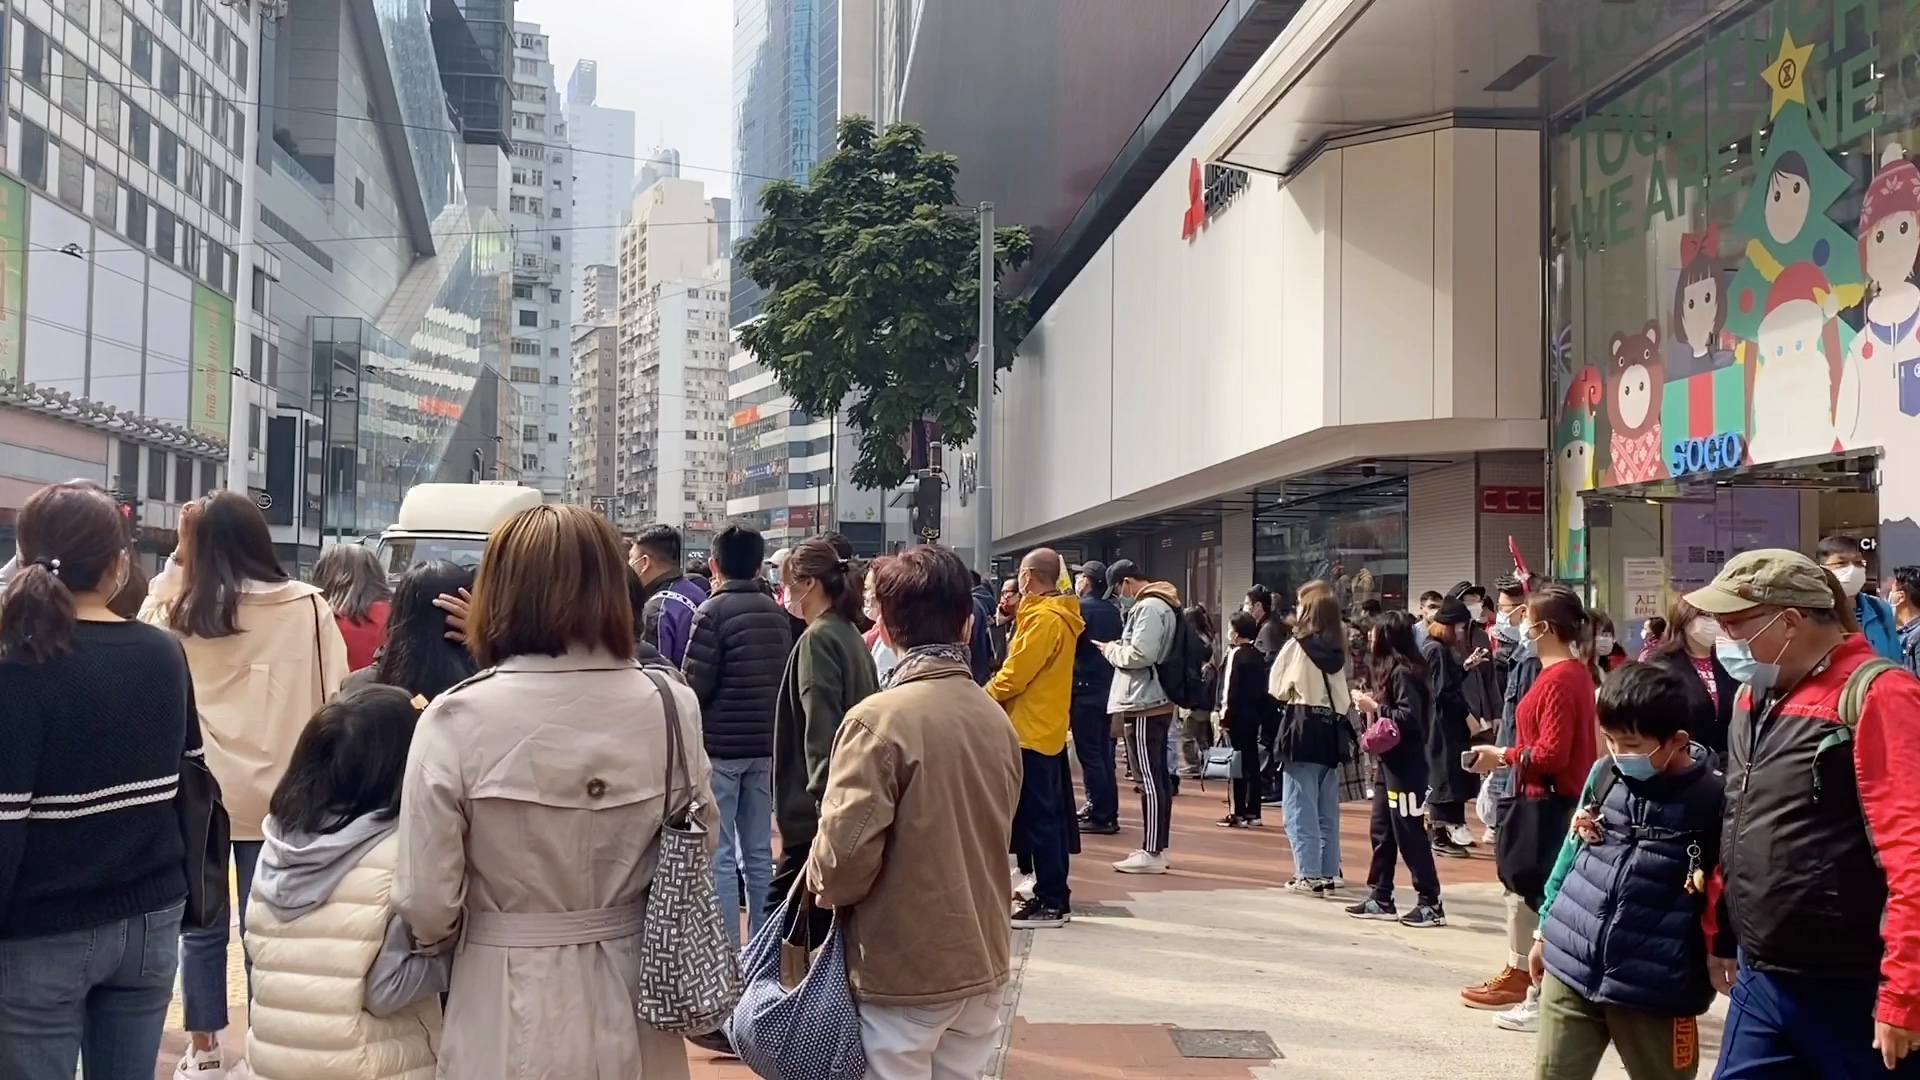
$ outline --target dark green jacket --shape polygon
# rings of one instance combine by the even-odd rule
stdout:
[[[856,626],[831,611],[811,623],[799,638],[788,659],[774,711],[773,781],[776,819],[784,846],[809,842],[817,829],[820,802],[826,785],[831,748],[846,711],[878,690],[876,669],[869,650]]]

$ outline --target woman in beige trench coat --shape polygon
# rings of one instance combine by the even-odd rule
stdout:
[[[682,1080],[689,1075],[683,1040],[641,1024],[635,1009],[642,967],[641,922],[667,799],[667,714],[660,689],[631,659],[633,624],[617,537],[603,518],[577,506],[547,505],[526,510],[496,529],[475,587],[466,631],[482,672],[434,700],[415,731],[403,793],[394,901],[423,947],[456,949],[438,1076],[455,1080]],[[713,803],[695,695],[669,679],[703,817]]]

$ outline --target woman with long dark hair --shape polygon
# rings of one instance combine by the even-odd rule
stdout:
[[[1177,714],[1180,723],[1179,748],[1182,758],[1171,761],[1176,777],[1199,778],[1207,750],[1215,743],[1214,712],[1211,707],[1179,709]],[[1202,700],[1213,702],[1217,699],[1219,662],[1214,659],[1217,630],[1209,610],[1203,603],[1186,608],[1181,617],[1206,646],[1209,658],[1202,669],[1207,685]]]
[[[279,562],[265,518],[252,500],[237,492],[219,492],[182,510],[180,543],[166,571],[153,580],[141,618],[172,630],[184,647],[191,672],[208,767],[219,782],[230,819],[242,927],[271,795],[310,716],[336,695],[347,672],[346,648],[339,627],[319,589],[290,577]],[[228,1066],[217,1037],[227,1026],[227,927],[210,930],[187,932],[182,943],[182,996],[189,1047],[179,1066],[183,1077],[214,1074]]]
[[[386,641],[370,667],[357,671],[345,681],[344,690],[375,684],[397,687],[431,702],[444,691],[474,674],[477,668],[461,634],[451,633],[446,611],[434,602],[441,596],[457,597],[472,589],[474,570],[443,559],[415,564],[402,574],[394,589]]]
[[[1296,874],[1288,886],[1292,891],[1330,897],[1336,892],[1341,874],[1338,767],[1345,747],[1342,731],[1351,702],[1346,675],[1347,656],[1344,626],[1331,589],[1324,582],[1311,582],[1300,589],[1290,637],[1273,663],[1268,690],[1282,710],[1279,750],[1283,764],[1284,825],[1294,857]]]
[[[347,646],[349,671],[357,671],[370,666],[386,638],[391,596],[386,576],[377,558],[370,549],[354,544],[336,544],[325,549],[316,563],[312,575],[312,583],[321,590],[334,613]]]
[[[1546,883],[1597,754],[1596,690],[1601,676],[1592,645],[1596,621],[1572,587],[1551,582],[1531,592],[1523,631],[1539,657],[1542,671],[1518,705],[1514,745],[1473,747],[1473,769],[1484,775],[1503,765],[1512,768],[1517,795],[1505,803],[1497,836],[1496,864],[1506,892],[1509,954],[1506,968],[1481,988],[1527,985],[1526,998],[1495,1021],[1502,1027],[1530,1032],[1538,1026],[1538,988],[1525,971]]]
[[[1689,697],[1689,734],[1719,760],[1727,752],[1727,736],[1739,683],[1730,675],[1715,653],[1723,636],[1715,619],[1690,605],[1684,598],[1676,598],[1671,606],[1667,623],[1669,630],[1648,660],[1666,667],[1680,677]]]
[[[132,572],[124,520],[112,500],[91,485],[63,484],[43,488],[25,500],[18,517],[19,569],[0,598],[0,802],[0,1077],[68,1077],[84,1049],[88,1076],[119,1080],[152,1077],[173,986],[186,890],[186,849],[174,802],[184,760],[201,749],[186,658],[169,634],[115,613],[109,604]]]
[[[1385,718],[1398,730],[1398,742],[1378,755],[1380,774],[1374,785],[1371,825],[1372,855],[1368,883],[1370,896],[1345,910],[1356,919],[1397,920],[1411,927],[1428,928],[1446,925],[1439,880],[1425,822],[1425,799],[1429,774],[1424,737],[1433,720],[1434,696],[1430,673],[1415,641],[1413,616],[1405,611],[1389,611],[1375,618],[1368,632],[1369,681],[1375,692],[1355,695],[1355,704],[1370,725]],[[1399,915],[1394,896],[1395,861],[1405,861],[1416,889],[1416,907],[1404,916]]]

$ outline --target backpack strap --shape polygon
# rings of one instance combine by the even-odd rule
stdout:
[[[1839,724],[1821,740],[1815,751],[1812,778],[1813,798],[1818,801],[1823,790],[1819,767],[1822,758],[1828,753],[1851,744],[1872,684],[1882,675],[1901,668],[1896,662],[1877,656],[1860,664],[1848,677],[1843,687],[1838,704]]]

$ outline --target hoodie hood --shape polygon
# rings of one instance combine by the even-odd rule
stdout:
[[[1319,637],[1299,639],[1303,650],[1317,667],[1323,672],[1330,675],[1340,672],[1347,662],[1347,653],[1344,648],[1328,644]]]
[[[281,921],[291,921],[326,902],[340,882],[373,848],[397,829],[397,820],[380,820],[371,814],[356,819],[335,833],[311,834],[284,830],[270,815],[263,823],[264,841],[254,878],[253,898],[267,906]]]
[[[1078,597],[1071,594],[1053,594],[1043,596],[1029,595],[1022,599],[1016,618],[1017,625],[1033,618],[1045,617],[1048,612],[1066,621],[1069,638],[1077,638],[1086,625],[1082,614]]]
[[[279,583],[248,582],[244,584],[239,601],[242,605],[273,605],[307,601],[308,597],[322,595],[320,589],[303,581],[290,579]]]
[[[1143,586],[1135,598],[1135,602],[1149,598],[1157,598],[1168,604],[1177,615],[1182,611],[1178,591],[1171,583],[1155,581]]]

